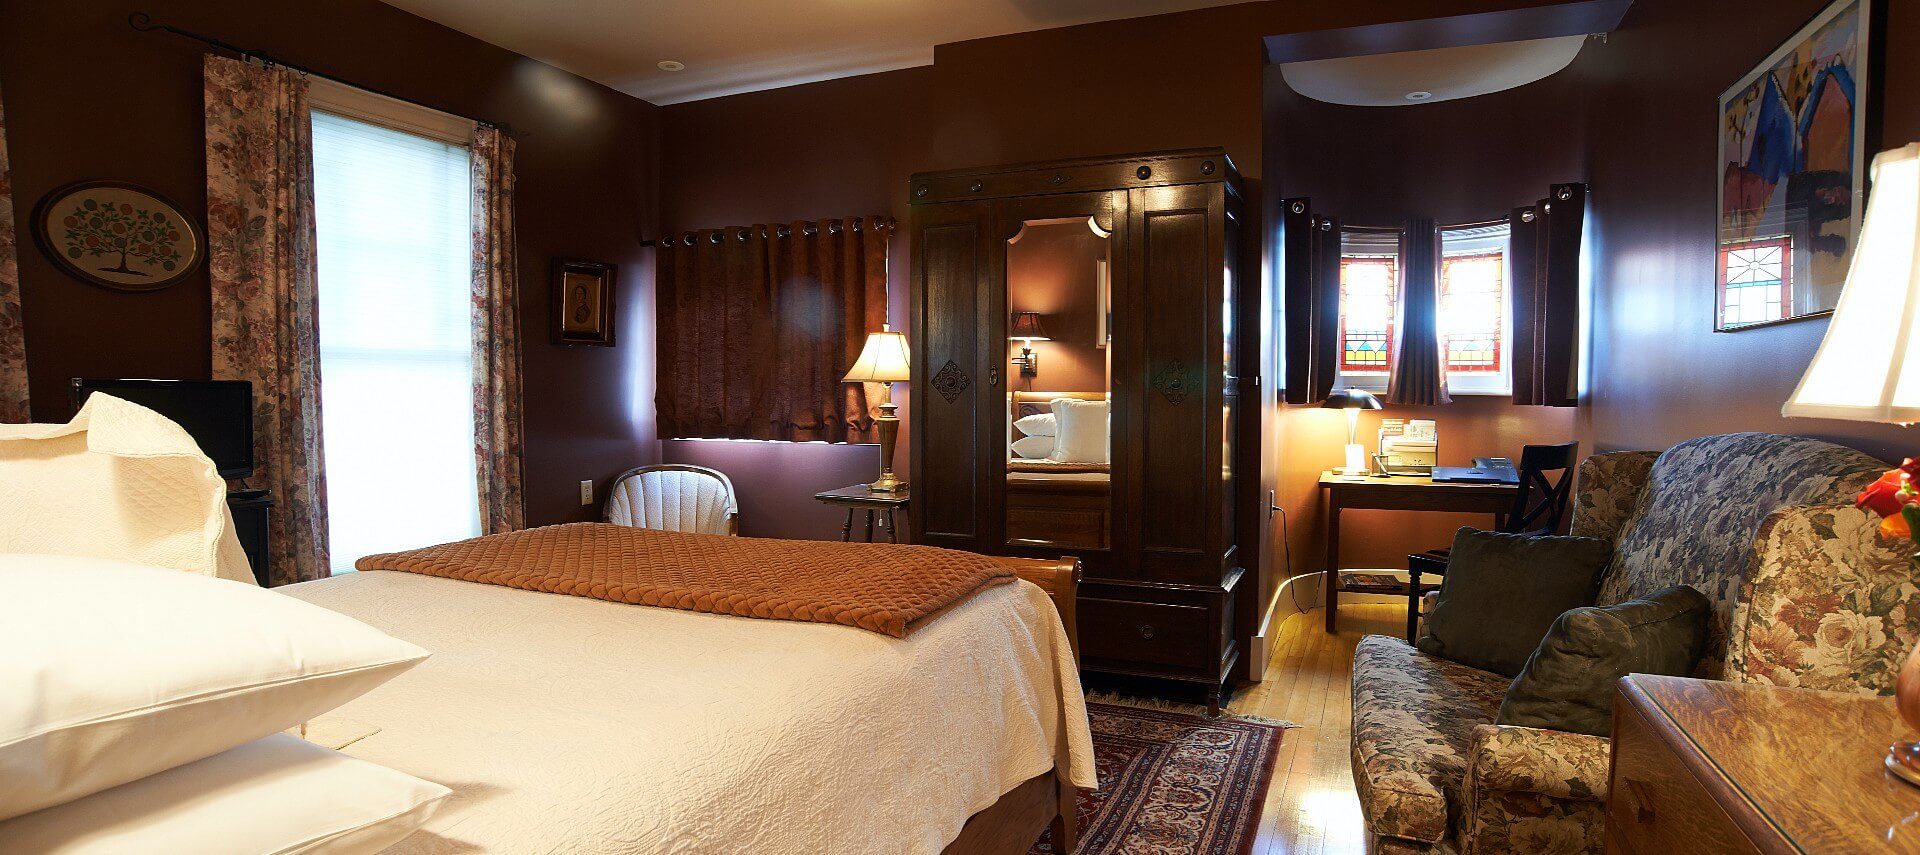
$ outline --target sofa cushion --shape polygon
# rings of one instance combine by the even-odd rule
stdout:
[[[1709,604],[1703,595],[1686,586],[1674,586],[1645,597],[1612,606],[1575,608],[1559,616],[1508,691],[1498,715],[1498,724],[1577,732],[1597,736],[1610,736],[1615,684],[1628,673],[1686,676],[1699,659]]]
[[[1613,562],[1600,589],[1599,604],[1616,604],[1673,585],[1689,585],[1712,601],[1705,652],[1697,676],[1716,678],[1724,674],[1731,621],[1762,521],[1773,511],[1786,505],[1851,504],[1855,494],[1888,467],[1866,454],[1821,440],[1769,434],[1745,433],[1704,437],[1680,443],[1662,454],[1653,466],[1635,511],[1618,539]]]
[[[1594,538],[1507,534],[1462,527],[1455,536],[1437,604],[1425,620],[1426,631],[1418,637],[1417,647],[1423,652],[1511,678],[1519,674],[1555,620],[1567,610],[1592,605],[1600,576],[1610,557],[1610,543]]]
[[[1423,654],[1400,638],[1369,636],[1358,644],[1353,665],[1351,747],[1354,777],[1370,833],[1432,843],[1451,836],[1462,815],[1463,785],[1476,727],[1493,722],[1509,681],[1504,677]]]

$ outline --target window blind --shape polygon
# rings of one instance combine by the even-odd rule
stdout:
[[[344,572],[361,556],[472,537],[479,533],[473,432],[470,227],[471,183],[469,151],[462,146],[315,110],[313,129],[323,435],[333,573]]]

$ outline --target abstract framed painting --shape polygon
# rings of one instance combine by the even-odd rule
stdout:
[[[1835,307],[1860,228],[1864,205],[1872,30],[1872,0],[1837,0],[1808,22],[1719,98],[1719,162],[1715,281],[1715,330],[1730,331],[1828,314]]]

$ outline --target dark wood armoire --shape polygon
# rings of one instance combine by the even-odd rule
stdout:
[[[910,181],[913,300],[912,535],[915,542],[982,553],[1081,558],[1086,576],[1077,605],[1083,667],[1091,671],[1183,681],[1203,686],[1213,707],[1241,651],[1236,641],[1236,589],[1243,577],[1236,478],[1240,383],[1236,368],[1235,282],[1244,204],[1235,167],[1221,149],[1197,149],[917,174]],[[1106,418],[1104,450],[1098,447],[1099,417]]]

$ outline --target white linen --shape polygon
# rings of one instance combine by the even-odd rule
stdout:
[[[1012,442],[1010,446],[1015,455],[1022,459],[1046,459],[1054,449],[1056,442],[1055,438],[1051,436],[1027,436]]]
[[[450,792],[447,788],[343,755],[283,733],[77,800],[0,823],[0,852],[70,855],[203,855],[207,853],[367,855],[378,852],[418,828]]]
[[[67,424],[0,424],[0,547],[0,552],[88,556],[170,568],[249,583],[255,580],[237,538],[226,501],[226,487],[214,464],[181,427],[150,409],[97,392]]]
[[[1015,421],[1014,425],[1023,434],[1030,436],[1038,436],[1051,437],[1057,435],[1057,423],[1055,415],[1049,411],[1045,413],[1037,413],[1023,417]]]
[[[1055,448],[1049,457],[1056,462],[1075,463],[1109,463],[1109,406],[1106,400],[1092,401],[1069,398],[1055,398],[1050,405],[1058,425]]]
[[[70,556],[0,555],[0,820],[55,805],[207,757],[298,724],[365,692],[425,658],[428,652],[339,614],[250,585],[162,568]]]
[[[838,625],[754,619],[630,605],[396,572],[365,572],[273,589],[350,615],[437,651],[430,661],[337,711],[381,730],[345,748],[346,753],[447,785],[456,793],[429,822],[392,852],[556,852],[727,853],[940,852],[969,817],[1020,783],[1059,764],[1074,785],[1094,787],[1091,740],[1075,666],[1057,613],[1042,590],[1026,582],[986,590],[902,640]]]

